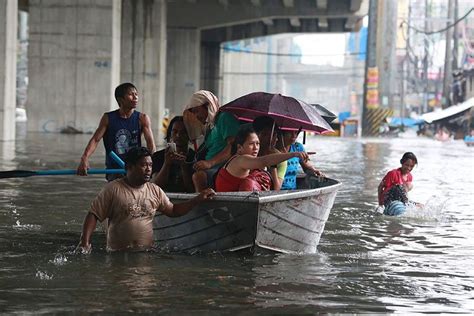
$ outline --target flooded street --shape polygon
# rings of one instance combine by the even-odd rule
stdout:
[[[124,253],[108,254],[105,250],[105,236],[100,230],[93,235],[93,253],[88,256],[72,254],[80,236],[82,222],[91,200],[105,183],[103,176],[43,176],[0,180],[0,313],[55,313],[74,312],[95,313],[154,312],[171,313],[212,312],[231,314],[238,312],[257,313],[361,313],[365,312],[434,313],[474,313],[474,307],[474,158],[474,147],[467,147],[461,140],[444,143],[422,138],[370,139],[352,139],[308,136],[306,148],[317,153],[312,160],[326,175],[343,183],[328,221],[316,255],[245,255],[241,254],[175,255],[152,253]],[[16,142],[0,142],[0,170],[75,169],[90,135],[72,135],[25,133],[20,131]],[[409,198],[425,204],[425,208],[396,218],[376,213],[378,184],[387,171],[400,166],[399,161],[405,150],[417,154],[419,165],[413,169],[414,187]],[[103,168],[104,152],[101,144],[91,160],[91,167]]]

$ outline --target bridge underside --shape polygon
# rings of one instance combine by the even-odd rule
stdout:
[[[360,26],[360,21],[368,13],[367,1],[357,0],[341,0],[337,1],[319,0],[237,0],[194,0],[183,1],[168,1],[168,9],[167,13],[168,27],[175,28],[200,28],[203,32],[203,40],[222,41],[231,41],[246,38],[292,32],[346,32],[357,31]]]
[[[368,11],[368,0],[148,0],[110,0],[92,1],[86,0],[68,1],[46,0],[5,0],[0,9],[0,23],[8,25],[4,30],[15,30],[17,21],[11,18],[12,7],[29,12],[28,89],[28,130],[56,132],[68,126],[88,132],[95,128],[102,113],[116,107],[112,89],[121,82],[132,81],[137,85],[142,97],[139,108],[151,116],[155,135],[159,132],[162,119],[167,108],[170,115],[180,114],[183,106],[193,92],[199,89],[207,89],[217,92],[219,68],[220,44],[224,42],[282,33],[341,32],[357,31],[361,25],[361,21]],[[8,122],[14,121],[10,98],[0,100],[0,140],[12,139],[11,126]],[[0,82],[12,82],[12,72],[1,72]],[[0,51],[12,45],[5,36],[0,36]],[[9,52],[6,56],[0,55],[1,63],[11,62],[14,53]]]
[[[318,0],[176,0],[168,2],[167,10],[168,50],[168,65],[173,65],[167,70],[168,76],[167,87],[166,106],[171,109],[171,113],[178,113],[194,90],[201,88],[218,91],[219,80],[220,52],[220,44],[224,42],[285,33],[346,32],[358,31],[362,24],[362,18],[368,14],[368,0],[340,0],[336,1]],[[200,65],[189,66],[187,60],[200,60]]]

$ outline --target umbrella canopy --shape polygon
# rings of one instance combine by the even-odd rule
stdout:
[[[273,118],[280,128],[288,130],[304,130],[322,133],[333,131],[330,126],[314,107],[300,100],[279,94],[274,94],[262,92],[254,92],[238,98],[222,106],[220,110],[229,112],[234,114],[241,120],[248,121],[252,121],[259,116],[266,115]]]
[[[336,119],[337,117],[337,115],[330,111],[326,108],[323,106],[319,104],[311,104],[326,121],[326,122],[330,123]]]

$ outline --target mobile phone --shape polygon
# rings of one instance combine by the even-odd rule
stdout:
[[[172,142],[168,143],[167,144],[167,149],[168,147],[171,152],[176,152],[176,143]]]

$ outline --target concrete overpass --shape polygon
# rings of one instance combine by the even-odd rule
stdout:
[[[150,115],[157,139],[163,138],[157,134],[166,108],[170,115],[180,114],[183,106],[193,92],[199,89],[217,90],[219,69],[220,43],[228,41],[289,32],[349,32],[359,29],[362,18],[368,13],[368,0],[142,0],[0,0],[0,108],[0,140],[13,140],[15,133],[15,69],[17,20],[16,15],[17,10],[29,11],[29,35],[28,64],[29,79],[27,109],[28,117],[28,131],[57,132],[69,125],[86,133],[94,130],[102,113],[117,107],[112,92],[120,82],[131,81],[138,87],[141,97],[139,109]]]

